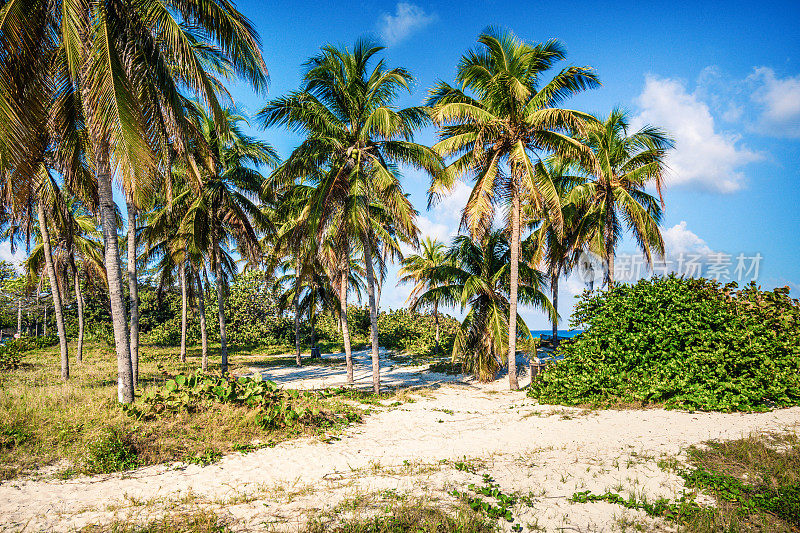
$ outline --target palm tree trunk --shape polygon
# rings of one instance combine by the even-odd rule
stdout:
[[[138,386],[139,338],[139,309],[138,286],[137,257],[136,231],[137,217],[137,209],[131,200],[126,197],[128,217],[127,260],[127,267],[129,287],[130,311],[130,348],[132,372],[132,377],[134,388]]]
[[[80,282],[80,275],[75,263],[74,253],[70,257],[70,264],[73,274],[78,317],[78,339],[76,355],[76,360],[80,363],[82,362],[82,358],[84,334],[84,304]]]
[[[312,352],[316,347],[317,342],[316,327],[316,311],[312,306],[311,313],[311,318],[310,322],[311,328],[311,346]]]
[[[370,311],[370,336],[372,360],[372,374],[373,390],[377,395],[380,391],[380,371],[379,350],[377,306],[375,296],[375,282],[372,259],[371,240],[366,232],[363,235],[364,258],[367,281],[367,288]]]
[[[48,335],[48,306],[46,302],[44,304],[43,333],[43,336],[47,337]],[[53,292],[52,289],[51,287],[51,292]]]
[[[98,151],[102,154],[98,163],[97,176],[100,213],[105,251],[105,263],[109,288],[109,295],[117,358],[118,378],[118,400],[122,403],[131,403],[134,399],[133,373],[128,333],[127,319],[122,286],[122,279],[116,222],[116,211],[113,196],[111,177],[107,156],[108,147],[100,146]]]
[[[509,386],[511,390],[516,390],[519,388],[516,369],[517,311],[520,238],[520,199],[517,187],[512,190],[512,218],[511,222],[512,226],[510,257],[510,290],[509,301],[510,305],[509,322],[508,364]]]
[[[187,328],[187,295],[186,272],[186,264],[185,259],[181,262],[180,269],[180,278],[182,303],[181,326],[181,336],[180,357],[180,361],[184,363],[186,362],[186,350]]]
[[[347,264],[348,259],[345,253],[345,259],[346,263],[341,272],[340,289],[340,318],[346,362],[347,378],[347,384],[354,385],[354,374],[351,345],[349,329],[347,317],[347,298],[349,286],[349,270]]]
[[[438,354],[440,350],[439,342],[440,340],[440,327],[438,309],[438,302],[434,302],[434,307],[435,332],[435,353]]]
[[[552,303],[554,308],[557,316],[558,310],[558,293],[559,275],[558,271],[551,276]],[[558,319],[556,315],[552,320],[552,341],[554,348],[558,343]]]
[[[69,363],[68,350],[61,298],[52,255],[49,232],[43,202],[41,199],[37,203],[39,224],[45,258],[45,262],[49,280],[51,285],[51,291],[54,307],[54,311],[59,338],[61,361],[61,376],[63,380],[69,380]],[[45,304],[45,314],[47,307]]]
[[[22,298],[21,296],[18,300],[17,319],[17,337],[21,337],[22,327]]]
[[[220,334],[221,371],[223,375],[227,373],[228,367],[228,354],[225,315],[224,289],[222,275],[221,249],[216,230],[211,230],[214,231],[213,240],[213,247],[215,259],[214,269],[217,293],[218,315]]]
[[[605,259],[607,271],[606,276],[607,289],[613,288],[614,280],[614,254],[612,232],[612,227],[614,219],[614,215],[612,210],[609,206],[606,210],[605,232]]]
[[[208,341],[205,308],[205,304],[203,288],[199,272],[196,272],[195,275],[198,292],[198,310],[201,334],[202,364],[202,371],[206,372],[208,368]]]
[[[296,359],[296,366],[302,366],[301,356],[300,335],[300,316],[299,303],[300,281],[300,265],[299,252],[296,251],[295,281],[294,292],[294,299],[293,303],[294,309],[294,329],[295,337]]]

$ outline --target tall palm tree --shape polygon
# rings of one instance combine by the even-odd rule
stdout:
[[[553,183],[535,171],[535,162],[547,154],[556,153],[582,160],[588,159],[588,149],[569,135],[584,132],[592,119],[591,115],[556,107],[569,96],[600,84],[590,68],[570,66],[561,70],[552,80],[542,85],[541,76],[566,55],[563,47],[555,40],[533,46],[521,41],[512,34],[489,30],[478,37],[481,47],[464,55],[458,64],[456,80],[463,90],[441,82],[432,90],[427,103],[432,107],[431,116],[440,129],[440,141],[433,147],[444,156],[455,156],[446,173],[431,181],[431,201],[451,189],[462,174],[474,176],[475,184],[462,216],[462,227],[467,227],[473,237],[480,240],[491,226],[496,206],[501,203],[508,204],[508,228],[511,250],[511,287],[508,325],[509,385],[512,390],[518,388],[515,360],[517,329],[517,310],[521,223],[520,215],[522,199],[533,202],[552,219],[557,229],[561,232],[562,224],[558,194]]]
[[[402,266],[398,273],[400,283],[415,283],[408,297],[407,302],[415,301],[420,295],[428,290],[437,286],[437,280],[432,276],[436,269],[445,263],[445,245],[438,240],[427,237],[421,242],[420,253],[406,256],[401,262]],[[440,329],[439,324],[439,306],[441,302],[437,300],[431,301],[436,329],[435,334],[435,353],[439,352]]]
[[[202,97],[222,127],[223,119],[216,94],[220,87],[213,74],[235,74],[246,78],[258,91],[266,87],[267,77],[256,34],[250,22],[227,2],[172,0],[93,2],[40,2],[36,0],[7,0],[0,8],[0,150],[9,155],[21,176],[33,176],[34,161],[44,119],[55,100],[66,99],[73,103],[86,124],[97,188],[104,241],[118,368],[118,398],[121,403],[133,401],[133,378],[121,273],[112,179],[124,182],[126,190],[146,198],[154,187],[153,177],[158,176],[159,154],[166,154],[169,141],[183,148],[190,137],[181,91],[186,89]],[[230,71],[214,71],[215,58],[226,58]]]
[[[662,217],[663,201],[662,192],[666,167],[665,161],[668,150],[673,147],[673,141],[660,129],[647,125],[630,134],[629,117],[625,111],[614,109],[604,121],[598,122],[586,132],[585,141],[590,148],[592,156],[585,170],[592,177],[586,183],[575,187],[568,196],[568,201],[587,207],[597,220],[597,231],[595,237],[595,248],[602,250],[606,266],[606,283],[610,289],[614,283],[614,257],[617,244],[624,231],[630,230],[648,264],[652,264],[653,253],[664,255],[664,245],[659,226]],[[658,198],[648,193],[645,188],[652,185],[656,188]]]
[[[243,133],[240,124],[246,120],[230,108],[224,111],[226,129],[219,130],[213,117],[197,105],[194,112],[195,126],[208,149],[207,153],[198,152],[195,157],[200,163],[194,180],[190,181],[194,197],[178,230],[191,238],[190,249],[201,251],[206,250],[214,273],[217,292],[220,335],[221,372],[227,373],[228,357],[225,312],[225,278],[226,248],[234,244],[242,258],[255,262],[261,258],[261,249],[256,229],[270,224],[254,201],[264,189],[263,176],[251,167],[276,166],[279,158],[275,151],[269,144],[255,139]]]
[[[442,159],[431,149],[413,142],[413,132],[428,122],[426,110],[420,107],[396,109],[395,102],[400,90],[410,90],[411,74],[403,68],[388,68],[382,60],[369,66],[382,48],[366,40],[359,40],[352,50],[327,46],[308,61],[301,89],[271,102],[258,114],[266,126],[281,125],[304,134],[304,140],[272,177],[288,183],[307,176],[319,179],[313,204],[313,227],[319,236],[327,233],[336,244],[338,251],[341,301],[348,375],[352,364],[346,318],[348,268],[351,255],[360,251],[364,259],[370,314],[370,338],[372,349],[373,390],[380,391],[380,370],[376,296],[374,230],[371,220],[373,209],[382,209],[391,214],[392,223],[399,239],[414,244],[416,240],[415,211],[402,190],[396,165],[400,163],[436,174],[442,170]]]
[[[454,361],[460,360],[467,371],[473,372],[480,381],[488,381],[494,378],[509,354],[507,340],[511,285],[511,251],[508,241],[501,230],[487,232],[481,242],[464,235],[456,237],[445,255],[445,263],[432,268],[428,273],[435,285],[412,300],[411,310],[438,302],[445,305],[469,309],[455,338],[452,355]],[[530,267],[528,261],[520,262],[518,295],[521,303],[538,307],[551,315],[555,312],[541,288],[543,284],[543,275]],[[516,316],[520,329],[530,336],[530,332],[521,317]]]

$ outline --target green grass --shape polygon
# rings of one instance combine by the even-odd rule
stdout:
[[[725,442],[710,442],[704,447],[694,447],[689,450],[690,463],[694,468],[687,478],[687,483],[713,496],[717,502],[716,508],[695,514],[686,526],[691,531],[747,531],[786,532],[800,530],[800,440],[796,434],[754,436]]]
[[[0,479],[8,479],[64,460],[64,467],[54,475],[64,478],[79,473],[100,473],[128,469],[133,467],[204,456],[211,449],[216,455],[263,443],[271,444],[304,434],[315,434],[314,427],[265,429],[258,423],[256,410],[244,406],[225,403],[214,404],[212,408],[155,420],[135,420],[123,412],[116,400],[116,359],[113,349],[105,344],[92,342],[85,346],[83,364],[74,361],[75,343],[70,344],[71,378],[66,383],[60,380],[58,347],[35,350],[23,354],[23,365],[16,370],[0,372]],[[186,364],[179,361],[179,349],[144,346],[140,349],[140,390],[163,385],[172,374],[193,372],[200,367],[200,348],[194,347],[189,350]],[[247,367],[263,365],[275,357],[257,348],[234,351],[230,357],[231,374],[243,373]],[[332,396],[325,399],[327,409],[336,412],[353,409],[343,398]],[[212,357],[210,369],[215,372],[218,358]]]

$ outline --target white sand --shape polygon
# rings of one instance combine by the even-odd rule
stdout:
[[[295,440],[245,455],[231,454],[212,466],[160,465],[125,474],[68,480],[19,480],[0,483],[0,531],[68,531],[121,518],[141,521],[178,508],[207,507],[233,521],[233,529],[295,531],[308,518],[362,494],[377,507],[407,493],[450,503],[449,489],[466,490],[467,483],[481,483],[481,475],[488,472],[508,494],[513,492],[530,496],[532,504],[520,503],[514,509],[517,523],[536,524],[545,530],[616,531],[624,521],[634,520],[654,531],[668,528],[641,513],[606,503],[572,504],[567,499],[577,490],[644,494],[650,499],[680,496],[682,480],[656,466],[659,459],[680,458],[686,447],[711,439],[732,439],[760,432],[798,430],[800,408],[753,414],[692,413],[658,410],[626,411],[590,411],[538,405],[524,396],[524,392],[508,392],[505,379],[486,385],[457,381],[451,376],[417,372],[401,367],[386,371],[387,381],[426,384],[412,403],[378,409],[361,424],[350,427],[340,439],[327,444],[315,439]],[[342,381],[344,367],[311,366],[300,369],[272,369],[264,374],[293,386],[313,387]],[[455,470],[453,461],[473,461],[477,473]],[[369,380],[363,351],[358,359],[357,377]]]

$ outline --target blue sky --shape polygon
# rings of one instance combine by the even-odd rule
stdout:
[[[796,297],[800,292],[800,216],[798,212],[800,177],[800,36],[795,25],[800,18],[800,2],[755,3],[563,3],[505,2],[411,2],[346,2],[238,3],[240,9],[253,20],[262,38],[272,84],[267,97],[255,95],[245,87],[237,85],[232,94],[247,112],[256,112],[267,99],[299,87],[303,62],[324,44],[350,44],[360,36],[371,35],[388,45],[384,55],[390,65],[406,66],[417,79],[412,93],[402,98],[399,105],[419,105],[437,79],[452,81],[459,56],[474,45],[477,35],[489,25],[509,29],[526,41],[562,40],[568,51],[567,63],[594,67],[604,86],[568,101],[569,107],[604,115],[616,104],[629,110],[636,124],[652,123],[670,131],[678,144],[670,162],[672,170],[666,194],[665,237],[669,253],[721,251],[731,255],[760,253],[763,257],[758,280],[767,287],[790,284]],[[420,225],[425,233],[446,239],[456,231],[459,212],[465,199],[466,186],[431,212],[425,210],[428,178],[416,172],[405,172],[404,183],[420,213]],[[285,156],[297,145],[297,136],[275,129],[260,133]],[[393,286],[393,268],[382,297],[381,308],[402,306],[409,288]],[[568,281],[562,291],[561,315],[566,317],[582,284]],[[543,314],[528,309],[524,314],[530,328],[547,327]],[[433,129],[419,133],[420,142],[434,142]],[[622,251],[634,249],[626,242]]]
[[[452,81],[459,56],[476,45],[476,37],[487,25],[509,29],[528,42],[558,38],[569,50],[566,63],[594,67],[604,85],[570,100],[565,106],[604,115],[615,105],[629,110],[635,124],[651,123],[667,130],[678,144],[671,158],[663,228],[669,255],[690,251],[762,254],[759,282],[768,287],[790,285],[796,298],[800,293],[800,216],[797,209],[800,198],[800,48],[800,2],[609,3],[461,2],[238,2],[238,8],[253,21],[262,38],[264,55],[272,81],[267,95],[255,95],[246,85],[234,84],[231,92],[240,108],[252,115],[269,99],[299,87],[303,62],[325,44],[351,44],[359,37],[370,34],[388,46],[383,55],[391,66],[405,66],[417,78],[412,93],[401,97],[398,105],[418,105],[438,79]],[[425,210],[428,177],[416,172],[404,172],[404,184],[419,212],[422,232],[446,240],[456,231],[460,211],[466,199],[466,185],[432,211]],[[272,143],[285,158],[299,142],[298,136],[279,129],[264,131],[253,128],[253,132]],[[402,306],[409,289],[395,286],[393,267],[382,296],[381,308]],[[560,312],[566,318],[582,284],[574,279],[563,283]],[[532,329],[548,326],[543,314],[527,309],[522,313]],[[433,143],[436,133],[431,129],[419,133],[418,142]],[[621,251],[634,249],[626,242]]]

